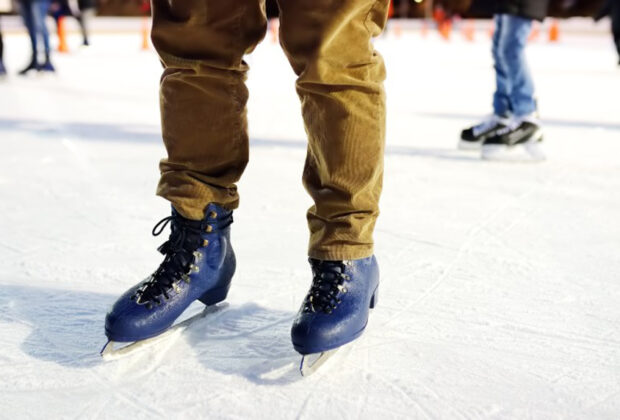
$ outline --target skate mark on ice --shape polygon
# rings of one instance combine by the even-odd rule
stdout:
[[[7,250],[16,254],[20,255],[24,254],[25,251],[24,250],[13,247],[3,242],[0,242],[0,247],[1,247]]]
[[[83,173],[82,175],[87,175],[90,179],[90,181],[99,181],[101,178],[101,174],[97,171],[85,152],[84,152],[77,146],[75,142],[66,137],[61,139],[61,143],[71,154],[74,158],[76,165],[80,168]]]
[[[16,318],[20,323],[30,325],[32,330],[21,345],[21,349],[27,354],[38,359],[49,361],[68,367],[79,368],[89,367],[99,364],[96,355],[96,349],[104,339],[103,324],[104,316],[108,307],[114,300],[115,296],[96,293],[18,286],[4,286],[0,287],[0,307],[9,308],[6,314],[0,314],[0,319],[6,319],[9,323]]]
[[[271,329],[280,324],[292,322],[295,314],[267,310],[255,304],[251,303],[230,310],[225,314],[221,316],[221,320],[218,324],[214,324],[207,334],[210,339],[221,340],[229,340],[248,337],[261,331]]]
[[[473,249],[481,234],[494,224],[498,218],[505,217],[506,209],[516,206],[524,200],[533,195],[539,191],[550,188],[554,184],[565,177],[568,172],[568,168],[555,178],[550,178],[543,182],[535,185],[524,192],[507,200],[502,204],[495,207],[486,213],[481,219],[482,221],[472,227],[468,232],[465,239],[459,248],[456,255],[434,283],[423,293],[400,310],[390,316],[381,326],[385,328],[435,292],[441,285],[452,273],[461,261],[461,259]]]
[[[265,385],[272,385],[292,383],[300,379],[297,369],[300,356],[294,350],[290,341],[290,324],[294,316],[292,312],[280,311],[262,307],[256,304],[246,304],[241,306],[231,307],[222,313],[216,322],[201,322],[185,332],[184,336],[199,362],[209,370],[214,370],[229,375],[239,375],[255,383]]]
[[[373,379],[383,382],[386,386],[402,396],[405,400],[410,402],[412,406],[416,407],[418,412],[425,418],[431,420],[435,418],[430,411],[408,393],[400,386],[395,383],[384,378],[379,375],[373,375]],[[418,418],[417,415],[413,417]]]
[[[128,143],[161,143],[161,138],[159,126],[153,125],[144,125],[134,124],[130,126],[126,125],[83,122],[64,122],[52,123],[41,120],[28,120],[0,118],[0,131],[21,131],[29,133],[33,133],[40,137],[49,138],[55,140],[64,135],[85,140],[92,140],[99,141],[103,140],[110,141]]]
[[[88,371],[95,380],[111,394],[114,395],[132,407],[151,416],[155,415],[159,418],[167,418],[167,416],[162,412],[154,407],[140,403],[140,397],[131,394],[123,390],[123,386],[121,383],[120,388],[118,383],[114,383],[96,372],[95,370],[90,370]]]

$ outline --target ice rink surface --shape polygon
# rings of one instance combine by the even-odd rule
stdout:
[[[527,51],[537,86],[548,160],[540,164],[491,163],[455,149],[460,130],[489,112],[493,81],[489,35],[481,31],[473,44],[457,36],[448,44],[432,34],[424,40],[419,32],[391,33],[375,42],[388,64],[388,134],[382,214],[376,230],[376,253],[382,269],[381,297],[363,338],[343,349],[317,375],[303,379],[297,373],[299,358],[290,345],[289,326],[310,284],[305,211],[311,203],[300,182],[306,145],[293,74],[279,47],[268,38],[249,58],[251,160],[240,186],[242,206],[235,214],[233,240],[239,263],[227,309],[195,324],[175,340],[121,360],[103,363],[97,352],[105,342],[103,323],[106,310],[125,289],[147,276],[161,262],[156,247],[166,239],[149,234],[154,224],[169,213],[168,204],[154,195],[158,174],[157,162],[165,153],[159,137],[158,80],[161,69],[154,51],[141,52],[139,35],[94,35],[91,49],[79,50],[77,35],[69,38],[72,53],[53,57],[59,73],[54,77],[8,77],[0,86],[0,419],[57,418],[431,419],[619,419],[620,407],[620,75],[609,36],[566,34],[558,45],[536,40]],[[28,61],[28,38],[18,33],[5,36],[7,66],[13,74]]]

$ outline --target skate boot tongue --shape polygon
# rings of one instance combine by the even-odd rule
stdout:
[[[341,302],[339,297],[341,293],[346,293],[346,289],[343,285],[344,281],[349,279],[349,275],[345,274],[346,265],[346,261],[323,261],[310,258],[309,260],[312,268],[313,278],[312,285],[304,303],[304,312],[323,312],[327,314],[331,314]]]
[[[174,210],[172,215],[163,219],[156,224],[152,232],[153,236],[159,236],[165,228],[167,224],[171,222],[171,233],[169,239],[157,249],[166,257],[159,267],[137,291],[132,297],[139,304],[146,304],[149,308],[154,304],[161,304],[161,297],[169,299],[168,293],[176,281],[185,277],[194,259],[194,252],[204,243],[201,236],[202,226],[201,221],[195,221],[184,218]]]

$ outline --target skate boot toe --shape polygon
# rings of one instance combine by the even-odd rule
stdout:
[[[141,282],[130,289],[119,298],[106,316],[105,325],[106,336],[112,341],[125,342],[143,340],[158,335],[169,327],[187,306],[183,304],[182,299],[176,299],[168,301],[161,295],[159,306],[156,302],[152,304],[138,303],[136,296],[137,292],[145,283]]]

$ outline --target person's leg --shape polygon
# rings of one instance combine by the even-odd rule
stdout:
[[[1,15],[0,18],[0,63],[4,62],[3,61],[3,52],[4,48],[3,41],[2,30]]]
[[[76,18],[80,26],[81,32],[83,39],[83,45],[87,46],[90,45],[90,24],[92,20],[96,13],[94,8],[81,9],[79,14]]]
[[[517,160],[540,161],[545,158],[539,145],[543,138],[543,132],[535,114],[536,110],[536,102],[534,96],[534,85],[526,62],[525,47],[531,30],[532,20],[506,14],[502,16],[502,33],[498,49],[498,54],[503,60],[506,66],[506,73],[510,86],[510,107],[512,111],[512,119],[508,125],[484,140],[481,150],[482,159],[499,160]]]
[[[45,61],[49,63],[50,54],[50,50],[49,33],[46,22],[47,13],[49,9],[50,5],[50,0],[35,0],[33,3],[33,22],[36,34],[40,35],[43,42],[44,49],[45,55]]]
[[[33,17],[33,0],[22,0],[20,3],[20,13],[27,29],[31,44],[33,59],[32,57],[32,62],[36,64],[38,51],[38,46],[37,37]]]
[[[383,60],[373,47],[372,38],[380,34],[386,23],[389,0],[280,0],[281,16],[280,35],[281,43],[298,78],[297,91],[302,103],[302,112],[308,137],[308,149],[303,178],[304,184],[315,203],[307,213],[310,232],[309,252],[312,275],[312,284],[293,322],[291,336],[293,347],[301,354],[321,353],[341,346],[360,337],[368,322],[370,309],[376,305],[379,282],[379,268],[373,253],[373,230],[379,211],[378,204],[382,187],[385,132],[385,96],[383,86],[385,71]]]
[[[510,102],[511,82],[508,76],[505,60],[502,54],[502,47],[505,40],[505,34],[504,15],[494,15],[494,30],[492,44],[492,54],[494,63],[496,87],[493,96],[493,114],[483,119],[476,124],[461,131],[461,135],[458,145],[459,149],[472,151],[479,150],[483,142],[487,139],[493,136],[500,130],[504,129],[509,123],[512,111]]]
[[[619,58],[619,65],[620,63],[620,0],[612,0],[611,14],[612,22],[612,31]]]
[[[373,230],[379,211],[378,204],[382,186],[385,127],[385,96],[383,86],[385,71],[382,57],[374,50],[371,40],[381,32],[385,25],[389,1],[385,0],[325,0],[318,3],[314,0],[280,0],[281,20],[280,30],[282,46],[298,78],[296,86],[302,105],[302,111],[309,142],[303,181],[315,204],[307,213],[310,231],[309,257],[323,260],[337,260],[365,258],[373,254]]]
[[[500,46],[501,51],[500,53],[506,64],[507,74],[510,81],[510,102],[513,113],[517,119],[535,113],[536,109],[536,103],[534,95],[534,84],[526,60],[525,49],[530,32],[533,20],[512,15],[504,15],[503,41]]]
[[[119,298],[106,317],[105,330],[109,340],[125,342],[146,339],[166,331],[191,303],[198,300],[207,305],[214,305],[226,299],[236,267],[236,260],[230,238],[230,226],[233,222],[231,209],[237,206],[238,198],[235,183],[241,175],[248,159],[248,142],[245,104],[248,94],[244,83],[247,66],[243,61],[243,55],[253,49],[266,33],[266,18],[261,0],[154,0],[152,38],[164,67],[160,91],[163,138],[169,156],[160,163],[162,173],[158,193],[172,203],[172,214],[158,223],[152,233],[158,236],[169,222],[172,230],[169,239],[158,249],[166,258],[148,279],[135,285]]]
[[[6,69],[3,60],[3,52],[4,48],[3,41],[1,23],[0,21],[0,75],[2,76],[6,74]],[[1,17],[0,20],[1,22]]]
[[[494,66],[496,78],[496,89],[493,98],[493,106],[494,114],[498,116],[508,116],[511,112],[510,97],[511,89],[511,85],[505,60],[502,54],[503,50],[503,43],[506,42],[506,26],[504,22],[506,15],[495,15],[494,19],[495,25],[492,46],[492,53],[494,61]]]
[[[205,207],[212,202],[229,209],[237,208],[239,200],[236,184],[243,172],[248,160],[248,141],[246,111],[248,92],[244,82],[248,68],[243,59],[244,54],[252,50],[264,36],[266,31],[266,18],[260,0],[154,0],[152,40],[165,68],[161,79],[160,92],[161,115],[163,138],[168,154],[160,163],[161,176],[157,194],[169,200],[184,217],[196,220],[203,219]]]

